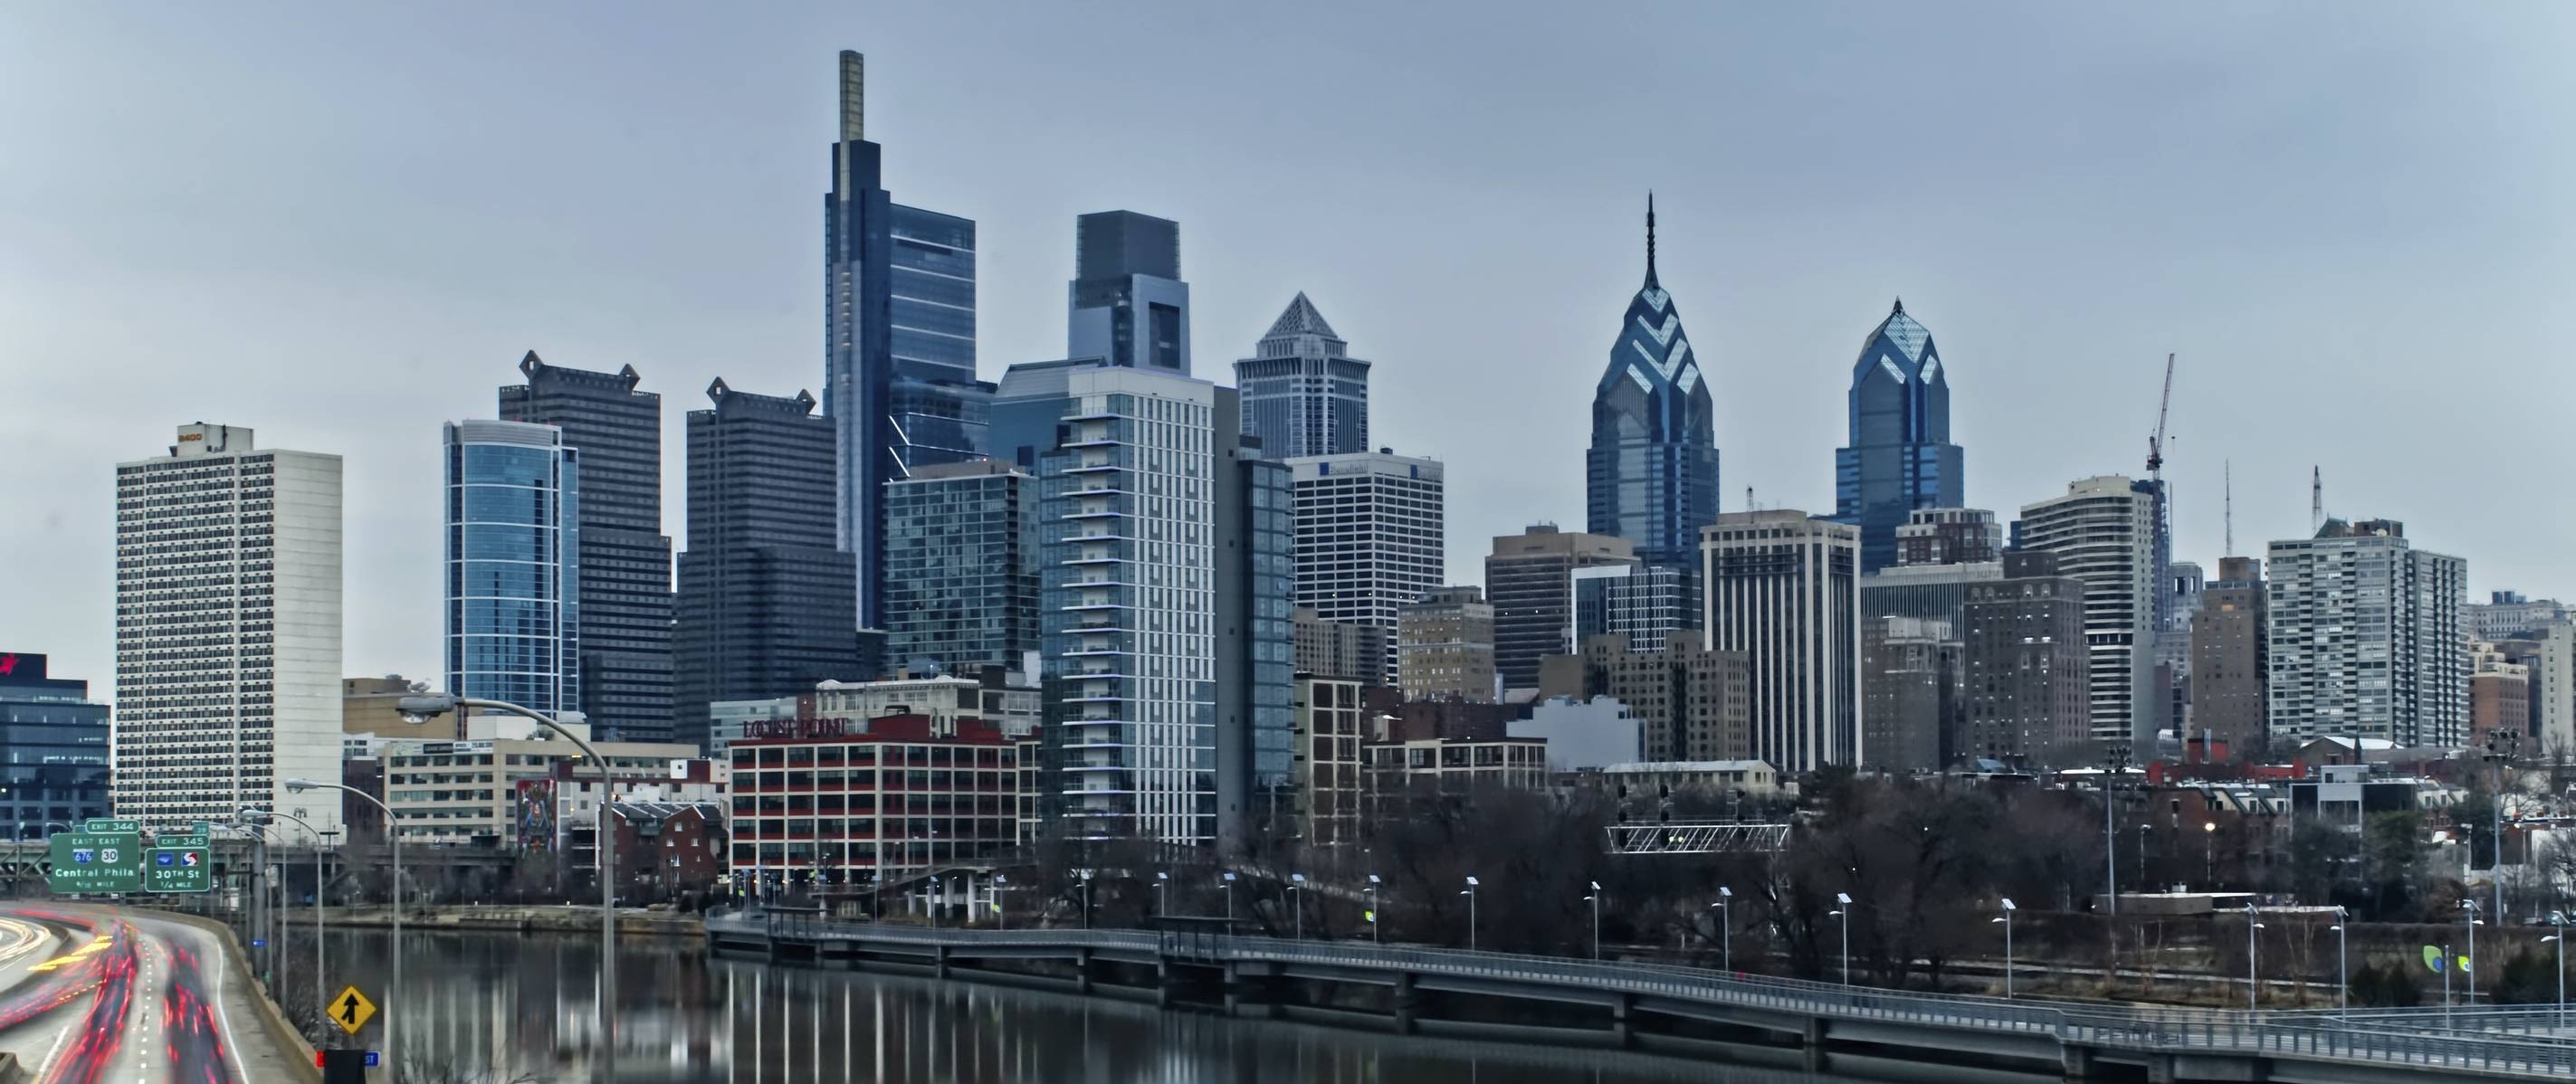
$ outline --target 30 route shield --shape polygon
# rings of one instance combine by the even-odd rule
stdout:
[[[329,1010],[332,1022],[351,1035],[355,1035],[376,1012],[376,1006],[355,985],[349,985],[331,1000]]]
[[[56,894],[89,894],[141,891],[144,856],[140,834],[114,833],[110,834],[58,832],[49,837],[50,869],[47,886]]]

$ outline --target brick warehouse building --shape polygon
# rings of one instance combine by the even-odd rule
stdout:
[[[731,872],[738,892],[755,893],[774,887],[829,895],[854,893],[866,885],[989,855],[1019,843],[1024,799],[1034,781],[1021,744],[1006,736],[996,723],[960,716],[943,724],[919,713],[860,719],[807,716],[747,724],[745,738],[732,744]]]

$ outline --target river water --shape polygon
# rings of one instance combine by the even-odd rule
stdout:
[[[1679,1080],[1735,1084],[1817,1084],[1848,1079],[1635,1054],[1390,1035],[1275,1021],[1242,1020],[1071,995],[928,979],[708,959],[696,941],[629,941],[619,956],[620,1080],[648,1084],[987,1084],[1164,1084],[1306,1082],[1328,1084],[1660,1084]],[[427,1062],[457,1070],[433,1084],[542,1084],[587,1082],[596,1045],[597,941],[559,936],[467,933],[411,933],[405,990],[378,992],[390,979],[389,938],[383,931],[335,931],[328,947],[330,972],[352,976],[406,1026],[407,1064]],[[383,1045],[379,1022],[359,1036],[369,1047]]]

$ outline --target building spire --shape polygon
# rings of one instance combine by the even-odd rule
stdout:
[[[840,113],[842,142],[864,141],[864,63],[862,54],[849,50],[839,52],[841,104]]]
[[[1653,194],[1651,189],[1648,195],[1648,205],[1646,217],[1646,231],[1647,277],[1650,283],[1655,280],[1655,215]]]

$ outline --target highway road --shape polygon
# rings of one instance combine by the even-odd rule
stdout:
[[[260,1079],[247,1068],[233,1025],[240,1022],[260,1044],[257,1020],[245,1015],[240,991],[224,989],[228,973],[217,938],[203,929],[146,912],[90,907],[22,905],[0,909],[0,1049],[15,1053],[41,1084],[155,1083],[246,1084]],[[273,1053],[257,1059],[264,1066],[275,1066]]]

